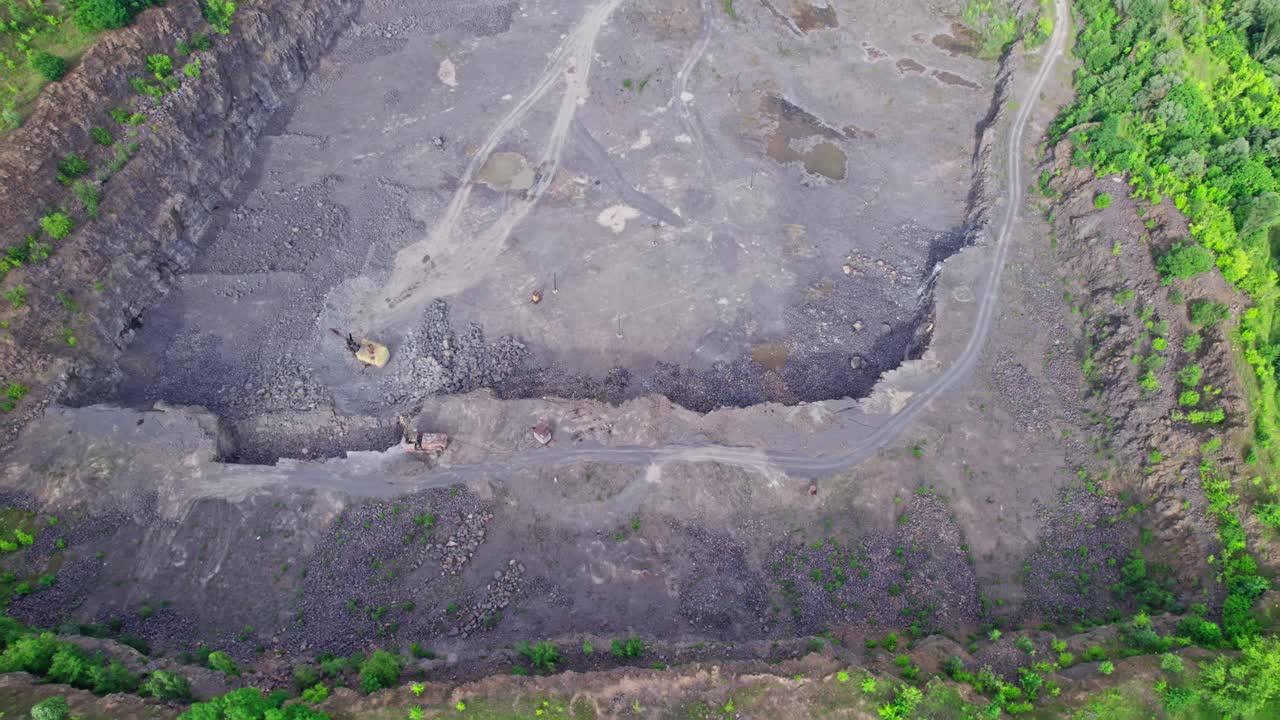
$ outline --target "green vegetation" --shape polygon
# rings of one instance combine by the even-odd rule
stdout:
[[[1094,207],[1101,210],[1110,207],[1113,201],[1113,199],[1111,195],[1107,193],[1098,193],[1094,198],[1093,203]]]
[[[402,670],[401,660],[395,655],[387,651],[379,650],[371,654],[360,666],[359,672],[361,683],[361,691],[368,693],[394,686],[399,680]]]
[[[144,694],[148,694],[154,697],[166,700],[189,700],[191,696],[191,688],[188,679],[170,671],[158,670],[151,673],[139,690]]]
[[[223,673],[229,676],[236,676],[240,675],[240,668],[234,659],[226,653],[221,651],[216,651],[209,654],[207,660],[207,664],[210,669]]]
[[[1074,6],[1084,22],[1074,53],[1084,62],[1076,77],[1077,100],[1052,124],[1051,140],[1071,136],[1074,163],[1091,168],[1100,176],[1127,172],[1133,196],[1155,204],[1169,198],[1189,219],[1192,239],[1211,253],[1225,278],[1250,296],[1255,304],[1240,317],[1239,349],[1254,372],[1253,408],[1255,440],[1260,447],[1269,451],[1277,431],[1276,359],[1280,354],[1273,328],[1278,292],[1271,231],[1280,218],[1280,99],[1274,79],[1280,67],[1276,3],[1253,0],[1082,0]],[[1192,307],[1193,322],[1207,327],[1228,317],[1224,309],[1202,301]],[[1194,262],[1176,267],[1185,270],[1201,267],[1202,257],[1187,257]]]
[[[1156,263],[1157,268],[1167,283],[1173,278],[1186,279],[1209,272],[1214,268],[1214,257],[1212,253],[1200,245],[1177,243],[1167,252],[1159,257]]]
[[[561,659],[557,646],[548,640],[536,643],[521,642],[516,647],[517,653],[525,658],[535,670],[546,673],[554,672],[556,665]]]
[[[52,82],[60,80],[65,74],[67,70],[67,63],[63,58],[44,51],[38,51],[31,58],[30,63],[32,68],[47,81]]]
[[[70,716],[70,708],[64,696],[58,695],[40,702],[31,708],[31,720],[67,720]]]
[[[1010,4],[1000,0],[969,0],[963,14],[963,22],[978,33],[980,42],[977,52],[978,56],[987,59],[997,58],[1005,52],[1016,38],[1019,30],[1018,19]]]
[[[255,688],[242,688],[202,703],[196,703],[186,712],[179,716],[179,720],[329,720],[329,716],[300,703],[285,704],[289,694],[280,690],[267,695]]]
[[[614,639],[611,644],[611,651],[614,656],[619,659],[635,659],[641,657],[645,651],[645,644],[642,639],[635,637],[624,639]]]
[[[73,222],[63,211],[53,211],[40,218],[39,223],[40,227],[48,236],[54,240],[60,240],[65,238],[70,235],[74,228]]]
[[[237,7],[235,3],[230,0],[201,0],[201,7],[204,18],[210,25],[215,32],[225,35],[229,33],[232,19]]]

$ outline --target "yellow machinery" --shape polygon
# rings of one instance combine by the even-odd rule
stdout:
[[[380,343],[364,338],[357,342],[352,334],[348,333],[344,336],[342,332],[334,328],[329,328],[330,332],[344,341],[348,351],[352,352],[358,361],[366,365],[378,368],[385,366],[389,359],[389,349]]]
[[[389,350],[386,346],[366,338],[361,340],[359,349],[355,353],[356,359],[367,365],[379,368],[383,367],[388,361],[389,357]]]

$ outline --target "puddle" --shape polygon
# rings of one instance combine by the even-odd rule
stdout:
[[[847,166],[847,156],[839,146],[832,142],[810,142],[814,139],[837,141],[843,137],[839,132],[827,126],[811,114],[784,99],[767,95],[762,101],[761,113],[776,122],[776,128],[767,140],[767,156],[781,164],[798,161],[802,162],[807,172],[824,176],[833,180],[841,180],[845,178]]]
[[[489,156],[476,178],[495,190],[503,192],[514,190],[521,191],[529,189],[533,184],[535,175],[522,154],[511,152],[498,152]]]
[[[979,39],[977,34],[960,23],[954,22],[951,25],[951,34],[940,34],[933,36],[932,41],[933,45],[947,52],[952,56],[963,55],[975,56]]]
[[[896,64],[898,70],[903,73],[921,73],[925,71],[925,66],[910,58],[902,58]]]
[[[780,343],[773,343],[758,346],[752,349],[751,356],[754,361],[769,370],[776,371],[780,370],[786,363],[789,355],[789,351],[786,346]]]
[[[982,86],[963,77],[946,71],[938,70],[934,70],[929,74],[936,79],[946,85],[966,87],[972,89],[978,89]]]
[[[806,32],[813,30],[834,28],[838,27],[838,23],[835,10],[832,6],[819,7],[799,0],[793,2],[792,18],[798,28]]]

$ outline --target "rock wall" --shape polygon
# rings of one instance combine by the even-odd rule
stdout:
[[[201,53],[202,77],[185,80],[181,88],[158,101],[138,94],[130,85],[131,76],[146,76],[145,59],[150,52],[176,55],[175,44],[205,29],[197,1],[180,0],[143,13],[127,28],[106,33],[62,81],[50,85],[23,126],[0,139],[0,226],[6,246],[39,231],[38,218],[51,209],[65,207],[77,221],[77,231],[56,245],[48,261],[9,272],[4,288],[23,285],[30,291],[26,305],[7,312],[9,341],[0,346],[0,382],[24,382],[35,389],[20,411],[4,417],[10,433],[51,398],[63,392],[70,403],[112,381],[115,358],[138,325],[144,309],[162,300],[173,278],[191,259],[219,204],[227,200],[250,165],[259,137],[271,118],[303,84],[306,74],[358,9],[359,0],[259,0],[241,3],[228,36],[214,35],[214,48]],[[121,144],[138,143],[133,158],[101,188],[101,217],[89,221],[68,188],[57,181],[57,163],[72,150],[90,160],[96,170],[107,164],[118,149],[96,145],[89,134],[93,127],[109,128]],[[148,122],[131,130],[110,119],[110,109],[127,106],[147,114]],[[72,298],[79,311],[71,310],[56,293]]]

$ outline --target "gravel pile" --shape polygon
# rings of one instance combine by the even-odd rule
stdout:
[[[795,634],[816,634],[837,623],[865,627],[876,633],[895,628],[912,628],[912,635],[922,636],[942,627],[956,627],[975,623],[979,615],[977,584],[959,532],[944,506],[932,498],[918,497],[902,508],[898,524],[891,533],[870,533],[848,541],[834,535],[808,543],[787,542],[774,546],[768,561],[779,599],[770,611]]]
[[[309,652],[324,651],[346,654],[399,637],[423,640],[440,635],[455,623],[467,601],[468,589],[457,575],[485,540],[485,525],[492,517],[492,511],[475,496],[456,488],[434,490],[388,502],[373,502],[349,509],[336,519],[307,564],[300,600],[300,616],[285,642]]]
[[[500,622],[506,609],[512,601],[522,595],[525,589],[524,575],[525,571],[524,564],[511,559],[505,570],[494,571],[494,581],[486,586],[484,598],[473,607],[462,625],[450,632],[451,635],[459,634],[465,639],[478,631],[494,629]]]

